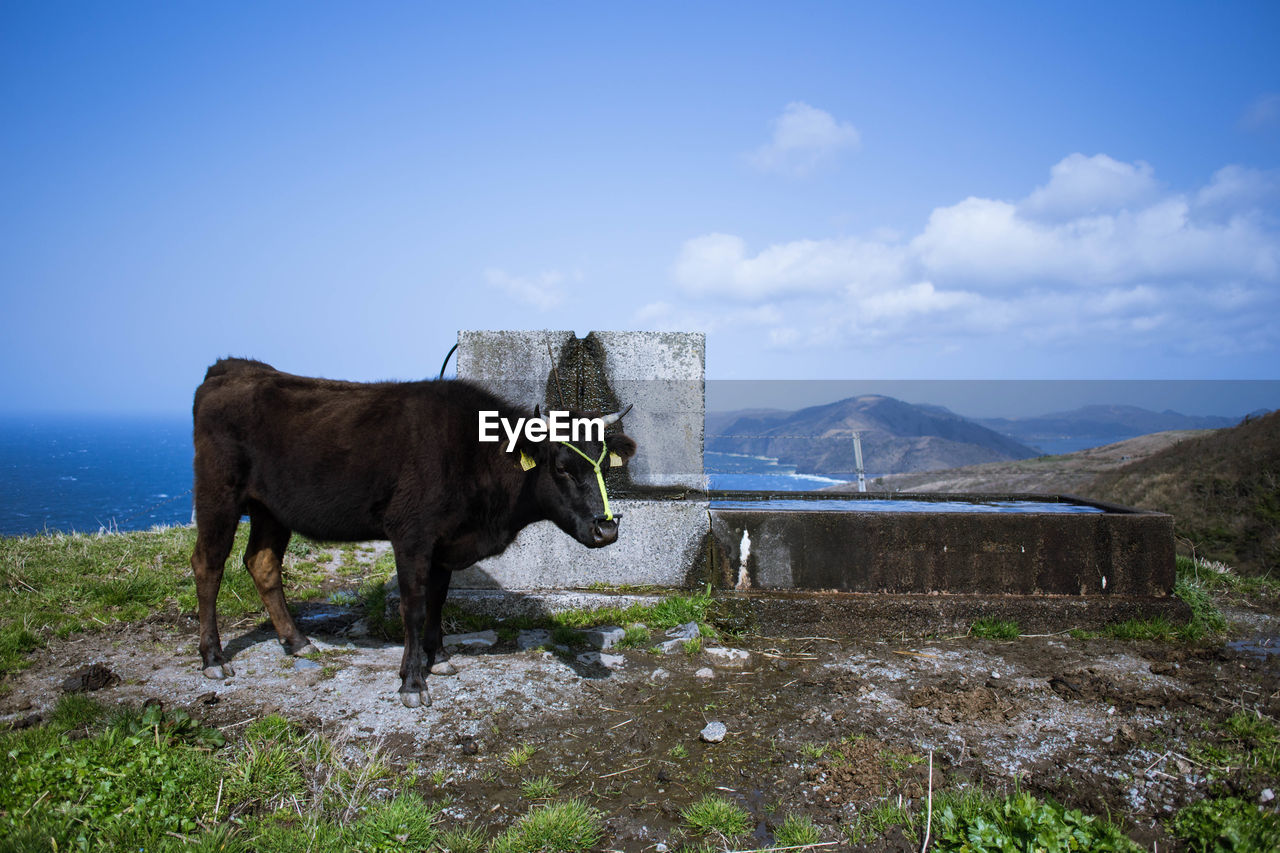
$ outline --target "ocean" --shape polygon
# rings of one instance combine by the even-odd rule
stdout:
[[[0,416],[0,535],[13,535],[57,531],[139,530],[159,525],[187,524],[191,519],[192,457],[190,415],[159,417],[48,416],[30,417]]]

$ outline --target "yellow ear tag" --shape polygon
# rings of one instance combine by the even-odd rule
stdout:
[[[620,467],[624,465],[624,460],[616,453],[611,452],[609,455],[609,459],[610,467]]]
[[[523,450],[521,452],[520,465],[525,472],[535,467],[536,467],[537,462]]]

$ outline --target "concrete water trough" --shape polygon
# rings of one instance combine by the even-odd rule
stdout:
[[[1181,616],[1184,606],[1171,595],[1176,578],[1172,516],[1060,495],[848,494],[814,493],[711,492],[709,506],[712,547],[709,570],[719,584],[766,601],[769,593],[793,593],[784,599],[794,605],[802,591],[826,594],[825,606],[858,612],[863,621],[889,628],[898,623],[957,625],[976,615],[1017,617],[1044,626],[1103,623],[1143,615]]]

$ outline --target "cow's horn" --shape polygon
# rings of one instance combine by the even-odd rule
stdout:
[[[622,419],[632,408],[632,404],[628,404],[626,407],[619,411],[614,413],[602,416],[601,420],[606,427],[615,423]]]

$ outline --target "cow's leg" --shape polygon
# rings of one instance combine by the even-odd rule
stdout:
[[[234,670],[224,657],[217,622],[216,602],[225,564],[231,550],[240,514],[238,507],[227,496],[211,495],[197,486],[195,499],[197,526],[197,541],[190,560],[196,583],[200,633],[199,646],[204,676],[217,679],[234,675]]]
[[[282,560],[292,531],[279,522],[270,512],[260,505],[252,505],[250,509],[251,528],[244,561],[275,628],[280,642],[287,654],[297,655],[311,650],[308,639],[299,629],[287,608],[282,587]]]
[[[405,546],[398,542],[393,542],[397,566],[397,576],[401,594],[400,609],[405,635],[404,650],[399,674],[403,680],[398,694],[404,705],[411,708],[431,704],[423,669],[423,626],[426,614],[427,590],[430,574],[430,559],[424,555],[430,553],[429,549]]]
[[[427,666],[430,673],[438,675],[455,675],[458,669],[448,660],[449,656],[444,650],[442,639],[442,609],[447,598],[452,572],[447,569],[436,567],[428,579],[425,628],[422,639],[424,651],[427,657]]]

